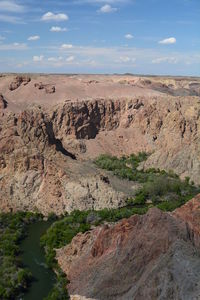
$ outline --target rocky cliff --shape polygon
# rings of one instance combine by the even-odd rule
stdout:
[[[152,154],[145,164],[145,169],[153,166],[162,169],[173,170],[183,177],[189,176],[195,183],[200,183],[200,106],[198,97],[167,97],[158,97],[146,98],[148,97],[133,98],[129,101],[122,99],[118,100],[102,99],[77,103],[66,104],[53,111],[51,118],[56,136],[60,139],[66,147],[76,152],[77,140],[80,141],[80,148],[82,153],[82,157],[90,158],[106,152],[118,155],[129,154],[140,151],[145,151]],[[74,150],[72,140],[76,140]]]
[[[122,194],[113,190],[111,186],[103,181],[96,170],[92,170],[88,173],[86,169],[84,178],[79,174],[81,162],[76,161],[76,155],[70,152],[64,148],[61,140],[57,138],[52,117],[40,109],[35,108],[30,110],[25,111],[17,115],[10,113],[2,117],[0,124],[1,131],[0,146],[0,168],[1,172],[0,181],[0,206],[2,210],[22,210],[20,209],[33,210],[37,209],[45,214],[53,211],[58,214],[76,209],[99,209],[103,207],[117,207],[124,204],[125,196]]]
[[[183,79],[183,80],[162,79],[160,83],[158,79],[144,79],[132,77],[99,77],[94,81],[89,80],[90,76],[26,77],[17,77],[3,76],[0,81],[0,210],[38,210],[46,214],[53,211],[58,214],[76,209],[97,209],[105,207],[117,207],[123,205],[127,195],[101,180],[101,174],[90,161],[101,153],[108,153],[116,155],[123,155],[144,151],[152,154],[142,167],[146,168],[153,167],[168,170],[172,169],[182,177],[189,176],[196,184],[200,184],[200,107],[198,91],[198,80]],[[45,88],[39,89],[35,87],[39,81],[43,87],[56,87],[53,93],[47,93]],[[180,97],[180,93],[189,95]]]
[[[172,214],[165,213],[155,208],[150,209],[146,215],[142,216],[135,215],[128,219],[123,220],[114,225],[104,225],[96,228],[84,234],[78,234],[69,245],[61,249],[57,250],[57,258],[59,263],[69,280],[68,289],[72,299],[117,299],[133,299],[137,300],[141,299],[171,299],[178,300],[199,299],[200,289],[200,253],[199,242],[197,242],[197,235],[199,238],[199,218],[200,196],[198,196],[187,204],[176,211]]]

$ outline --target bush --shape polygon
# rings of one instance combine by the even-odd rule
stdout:
[[[141,191],[137,193],[135,198],[133,202],[134,204],[139,205],[144,205],[146,202],[147,196],[144,190],[141,190]]]
[[[163,202],[157,205],[158,208],[164,211],[172,211],[181,206],[182,204],[184,204],[179,201],[167,201]]]
[[[121,169],[125,167],[125,162],[124,158],[120,159],[114,156],[113,157],[109,155],[100,155],[98,159],[96,159],[95,163],[100,167],[107,170],[112,171],[119,169]]]
[[[153,204],[156,205],[161,202],[168,200],[166,207],[169,207],[170,211],[172,206],[176,207],[190,199],[195,195],[200,192],[200,189],[194,186],[194,183],[190,184],[190,178],[186,177],[184,181],[180,180],[177,174],[175,174],[171,169],[168,173],[167,171],[154,168],[151,168],[145,171],[143,170],[136,170],[141,162],[147,159],[148,154],[142,152],[137,155],[133,154],[128,157],[124,157],[120,158],[114,157],[107,155],[102,155],[94,162],[100,167],[106,169],[113,172],[113,174],[123,179],[127,179],[131,181],[135,181],[143,184],[142,188],[138,191],[135,197],[134,196],[127,201],[127,205],[144,205],[145,207],[147,199],[152,201]],[[170,205],[169,201],[173,202],[174,200],[175,205]],[[179,200],[176,200],[178,196]]]

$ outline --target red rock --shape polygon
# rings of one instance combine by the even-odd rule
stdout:
[[[192,241],[196,246],[200,248],[200,195],[197,195],[196,197],[191,200],[181,207],[175,210],[173,213],[174,216],[182,220],[186,223],[189,228],[189,234]]]
[[[153,207],[146,215],[142,216],[135,215],[128,219],[123,220],[115,225],[104,225],[84,234],[78,234],[69,245],[61,249],[57,250],[57,256],[58,262],[62,269],[66,274],[70,282],[67,288],[73,300],[73,295],[78,295],[83,297],[101,300],[108,299],[122,300],[127,299],[193,299],[200,293],[200,272],[197,276],[196,270],[200,271],[200,261],[198,252],[193,246],[189,237],[187,224],[183,221],[167,213],[164,213]]]

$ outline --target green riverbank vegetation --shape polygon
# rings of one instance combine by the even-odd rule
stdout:
[[[140,183],[140,187],[134,195],[127,200],[127,205],[124,207],[116,209],[105,209],[98,211],[75,211],[69,215],[67,214],[54,222],[41,239],[41,245],[44,247],[46,255],[46,260],[49,266],[55,270],[58,275],[58,279],[53,289],[45,300],[62,300],[69,299],[66,289],[67,279],[59,267],[55,258],[56,254],[55,250],[69,244],[75,235],[80,232],[84,233],[90,229],[92,225],[98,226],[104,222],[116,222],[124,218],[127,218],[135,214],[143,214],[147,212],[149,208],[155,206],[165,211],[171,211],[182,205],[200,192],[200,187],[196,187],[187,177],[183,182],[173,171],[167,172],[152,168],[148,170],[138,170],[139,164],[143,161],[147,159],[148,155],[145,153],[140,153],[137,155],[132,155],[128,157],[124,156],[120,158],[114,157],[107,155],[102,155],[95,160],[95,164],[100,168],[104,169],[111,172],[120,178]]]
[[[97,226],[105,222],[116,222],[135,214],[143,214],[147,212],[150,207],[157,207],[165,211],[171,211],[182,205],[200,192],[200,187],[196,187],[187,177],[183,182],[173,171],[168,172],[152,168],[145,171],[138,168],[141,162],[145,161],[148,156],[145,152],[137,155],[124,156],[119,158],[108,155],[102,155],[95,160],[95,164],[100,168],[108,171],[112,174],[122,179],[139,183],[139,188],[131,197],[127,198],[126,206],[116,209],[103,209],[99,211],[75,211],[70,214],[66,214],[58,218],[54,214],[50,214],[48,219],[54,222],[41,238],[40,243],[45,251],[46,263],[57,273],[57,280],[49,294],[45,300],[63,300],[70,299],[66,287],[68,282],[66,277],[58,265],[56,258],[56,249],[63,247],[70,243],[74,236],[81,232],[83,233],[91,229],[91,226]],[[27,288],[31,280],[31,275],[29,271],[24,268],[20,259],[20,250],[19,246],[21,241],[26,235],[27,225],[42,218],[37,214],[19,212],[15,214],[0,214],[0,299],[16,299],[16,295]]]
[[[156,206],[161,209],[165,211],[171,211],[182,205],[192,198],[197,194],[200,193],[200,187],[196,187],[193,182],[191,182],[189,177],[186,177],[184,181],[181,180],[178,175],[173,172],[174,171],[167,172],[163,170],[152,168],[145,171],[138,169],[139,165],[142,161],[146,160],[148,156],[146,153],[140,153],[137,155],[132,154],[128,157],[123,157],[119,158],[108,155],[102,155],[97,158],[95,162],[98,167],[109,171],[113,174],[117,176],[122,179],[126,179],[131,181],[141,183],[141,188],[137,190],[136,194],[131,197],[127,200],[127,205],[132,206],[144,208],[150,206],[147,204],[152,204],[152,206]]]
[[[36,220],[38,216],[34,214],[27,212],[19,212],[14,214],[12,213],[0,214],[0,298],[5,300],[10,299],[16,299],[17,295],[26,289],[30,282],[32,278],[31,274],[28,270],[24,268],[21,260],[20,259],[20,241],[26,237],[26,231],[28,224]]]

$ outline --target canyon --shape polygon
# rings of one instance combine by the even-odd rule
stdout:
[[[58,215],[78,209],[83,210],[88,209],[115,208],[123,206],[127,197],[126,188],[118,188],[118,184],[107,183],[103,181],[104,171],[97,169],[93,163],[94,159],[103,153],[120,156],[143,151],[150,154],[148,158],[140,167],[146,169],[154,167],[177,173],[181,178],[190,177],[190,181],[200,185],[200,80],[196,78],[142,77],[127,75],[114,75],[110,76],[102,75],[12,75],[2,74],[0,78],[0,205],[1,211],[11,211],[24,210],[39,211],[46,215],[53,212]]]
[[[167,299],[184,300],[200,299],[200,194],[172,212],[165,212],[156,207],[151,199],[147,199],[144,210],[136,205],[133,209],[141,209],[141,215],[132,213],[131,217],[121,218],[128,210],[127,199],[135,196],[141,186],[140,182],[123,179],[104,169],[100,169],[95,162],[99,155],[104,154],[120,157],[143,152],[147,154],[146,159],[141,162],[137,168],[146,171],[152,168],[156,169],[154,176],[161,176],[163,169],[176,180],[176,174],[184,181],[188,189],[200,186],[200,78],[168,77],[121,75],[60,75],[26,74],[1,74],[0,79],[0,211],[4,213],[22,211],[40,212],[46,219],[52,213],[60,218],[57,224],[54,219],[51,229],[61,222],[56,235],[63,237],[61,230],[66,230],[71,237],[71,241],[53,250],[59,267],[68,279],[66,286],[71,300],[92,300]],[[117,214],[121,208],[120,218],[112,222],[108,221],[97,222],[102,219],[94,214],[101,210],[105,213],[106,209]],[[94,215],[78,215],[77,211],[93,211]],[[75,221],[73,215],[74,210],[82,221]],[[65,221],[65,216],[72,217],[73,222]]]

